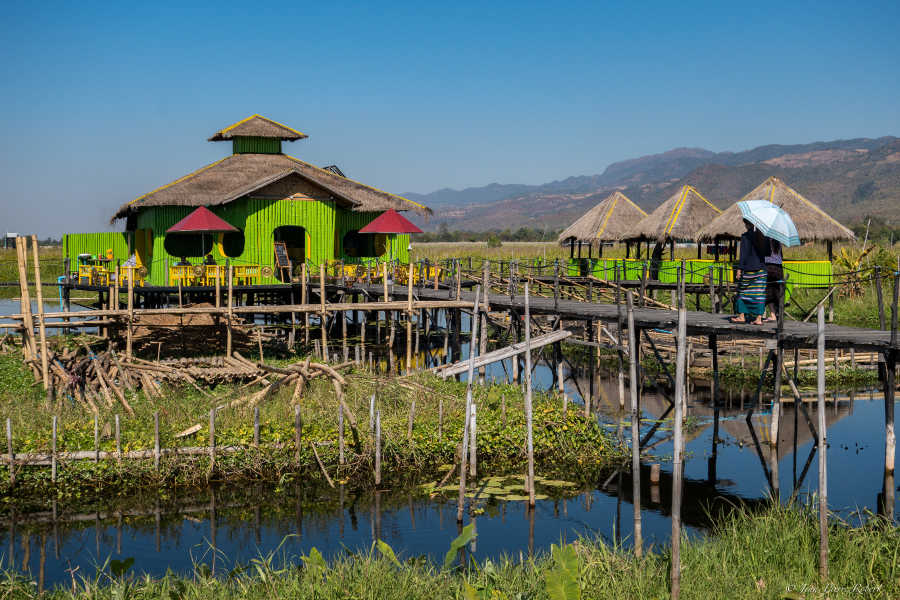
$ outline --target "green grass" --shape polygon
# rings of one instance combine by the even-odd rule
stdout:
[[[134,565],[131,572],[114,577],[108,569],[96,575],[77,575],[72,583],[45,593],[43,597],[63,600],[78,598],[174,598],[311,599],[334,598],[398,599],[467,598],[514,599],[563,598],[606,599],[633,598],[668,599],[670,555],[665,547],[657,547],[638,560],[625,548],[612,547],[600,541],[583,540],[519,562],[518,556],[492,560],[472,558],[461,568],[457,559],[448,569],[421,558],[394,555],[389,546],[325,561],[315,549],[303,557],[286,557],[277,554],[261,557],[221,578],[213,577],[205,565],[197,565],[191,578],[170,574],[158,579],[139,575],[141,564]],[[857,528],[835,521],[829,525],[829,579],[821,582],[818,577],[818,528],[815,515],[802,509],[774,507],[758,515],[737,512],[724,520],[713,537],[682,540],[681,597],[685,599],[897,598],[900,593],[900,530],[876,520]],[[37,597],[34,581],[8,571],[0,582],[2,598],[16,599]]]

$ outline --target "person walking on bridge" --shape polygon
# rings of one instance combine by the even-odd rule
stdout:
[[[730,320],[734,323],[748,323],[762,325],[762,316],[765,310],[767,275],[764,259],[763,243],[764,239],[751,222],[744,219],[746,230],[741,236],[739,261],[735,276],[739,282],[736,310],[739,314]]]
[[[768,237],[764,237],[764,247],[767,251],[764,260],[767,275],[766,298],[766,305],[770,307],[771,311],[771,315],[764,320],[770,322],[776,321],[780,303],[780,299],[784,293],[784,279],[782,250],[782,246],[780,242],[774,239]]]

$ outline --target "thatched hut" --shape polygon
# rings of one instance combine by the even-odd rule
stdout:
[[[617,242],[624,233],[648,215],[619,190],[611,194],[592,208],[562,232],[558,239],[559,245],[569,245],[573,255],[575,244],[578,244],[578,254],[580,259],[582,244],[587,244],[589,248],[589,255],[594,245],[598,246],[598,256],[602,256],[602,247],[604,242]]]
[[[796,226],[802,241],[823,241],[827,243],[831,254],[830,246],[833,241],[847,241],[855,239],[853,232],[830,216],[814,203],[804,197],[775,176],[771,176],[740,200],[767,200],[781,207],[790,215]],[[697,236],[702,241],[738,240],[745,230],[740,207],[735,203],[699,230]]]
[[[630,244],[636,243],[640,254],[640,242],[647,242],[649,255],[649,243],[654,242],[659,249],[668,242],[672,259],[674,259],[674,241],[697,241],[696,232],[722,212],[691,185],[685,185],[642,220],[623,234],[620,239],[627,244],[626,254],[630,254]]]
[[[124,220],[126,230],[120,234],[68,234],[65,240],[67,256],[73,260],[81,253],[98,253],[109,247],[118,259],[134,254],[139,267],[143,267],[150,284],[161,285],[168,281],[168,267],[182,257],[212,256],[218,263],[275,267],[275,245],[283,246],[293,267],[307,260],[314,264],[335,260],[359,262],[390,256],[407,260],[408,234],[363,234],[358,231],[388,209],[408,210],[427,216],[431,211],[427,207],[347,178],[336,167],[320,168],[283,152],[281,145],[308,137],[304,133],[255,114],[215,133],[208,141],[233,143],[231,154],[119,207],[111,221]],[[214,236],[167,233],[174,224],[202,205],[237,230]]]

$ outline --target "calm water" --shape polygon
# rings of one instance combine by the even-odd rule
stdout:
[[[362,494],[349,490],[311,491],[289,485],[278,488],[208,490],[196,498],[132,500],[128,505],[97,506],[94,514],[73,514],[60,504],[55,526],[50,514],[3,516],[0,544],[4,565],[13,564],[49,585],[67,582],[72,574],[90,576],[109,559],[135,558],[134,571],[160,575],[170,570],[189,574],[198,562],[222,574],[260,554],[276,551],[289,561],[315,547],[331,557],[347,550],[369,549],[375,538],[385,539],[401,556],[428,555],[439,562],[457,531],[454,501],[420,499],[401,491]],[[769,413],[757,412],[748,427],[740,394],[723,394],[725,407],[715,410],[701,392],[690,397],[688,413],[697,424],[688,431],[683,519],[689,533],[705,536],[709,526],[708,509],[718,502],[742,501],[752,508],[763,506],[776,487],[781,500],[786,502],[793,492],[803,501],[817,490],[817,458],[812,435],[802,414],[795,421],[793,406],[786,404],[776,458],[767,446]],[[550,544],[585,536],[629,544],[633,526],[630,474],[612,473],[566,499],[538,501],[535,512],[527,512],[523,502],[489,503],[475,521],[479,536],[470,550],[478,560],[505,554],[515,557],[548,549]],[[853,520],[859,511],[879,512],[883,485],[884,405],[880,391],[830,394],[826,415],[828,427],[829,506],[839,514]],[[642,526],[645,543],[666,544],[670,533],[671,469],[665,458],[672,452],[669,430],[661,426],[649,442],[663,467],[660,486],[649,487],[649,464],[642,474]],[[614,378],[596,378],[593,395],[600,403],[598,419],[613,431],[630,429],[616,410],[619,392]],[[566,370],[565,390],[575,411],[588,382],[586,372]],[[643,394],[643,417],[652,422],[662,417],[669,403],[651,393]],[[535,386],[545,389],[555,387],[553,365],[539,363],[535,371]],[[502,381],[512,366],[490,366],[488,376]],[[442,343],[436,343],[435,359],[444,362]],[[816,422],[815,404],[806,405],[811,419]],[[642,435],[649,432],[653,422],[644,424]]]

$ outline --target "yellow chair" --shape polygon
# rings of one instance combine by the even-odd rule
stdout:
[[[204,274],[205,278],[205,285],[210,286],[216,286],[217,273],[220,285],[227,285],[227,271],[225,266],[215,265],[203,265],[205,270]]]
[[[234,283],[238,285],[251,285],[261,277],[261,269],[260,265],[237,265],[233,267],[233,273]]]
[[[78,282],[85,285],[104,286],[108,286],[110,273],[104,266],[97,264],[80,264],[78,267]]]
[[[185,265],[181,266],[169,266],[169,283],[173,286],[178,286],[179,282],[183,286],[190,286],[196,284],[197,276],[195,272],[195,266],[191,265]]]
[[[128,266],[122,265],[118,267],[119,268],[118,277],[119,287],[126,286],[127,288],[129,277],[133,277],[133,285],[137,287],[145,284],[145,278],[148,270],[142,266]]]

